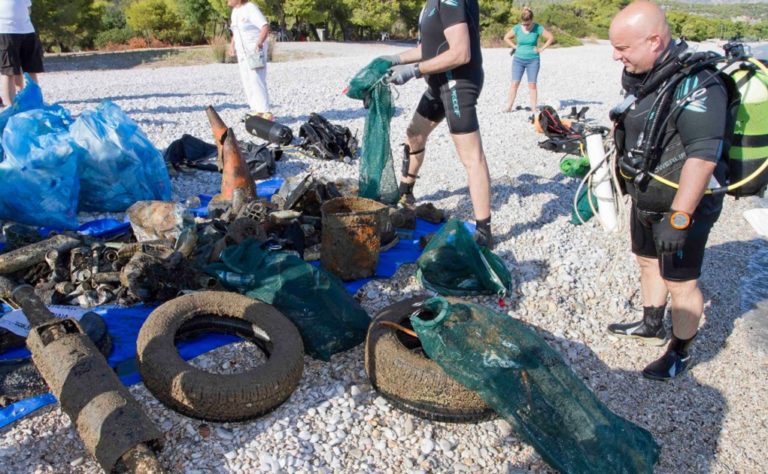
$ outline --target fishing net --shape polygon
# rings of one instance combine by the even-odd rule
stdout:
[[[520,436],[532,445],[545,461],[560,472],[577,473],[652,473],[659,454],[659,447],[649,432],[611,412],[590,390],[563,360],[533,329],[505,314],[497,313],[479,305],[464,303],[453,304],[437,296],[426,301],[421,309],[410,318],[425,353],[452,377],[481,396],[489,406],[511,423]]]
[[[511,289],[512,281],[511,275],[502,260],[486,248],[479,247],[463,223],[455,219],[451,219],[443,227],[429,242],[418,261],[417,277],[424,287],[441,295],[455,296],[489,294],[507,295]]]
[[[397,202],[399,198],[398,186],[393,163],[390,144],[390,123],[394,110],[390,86],[382,81],[391,65],[389,61],[377,58],[357,73],[351,80],[346,93],[348,97],[364,101],[368,110],[364,131],[362,157],[360,162],[359,183],[359,196],[391,204]]]

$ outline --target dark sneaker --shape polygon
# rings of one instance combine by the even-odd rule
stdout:
[[[662,357],[648,365],[642,372],[643,376],[649,379],[663,381],[669,380],[677,376],[685,371],[689,367],[692,360],[688,350],[695,336],[687,340],[682,340],[673,336],[667,350]]]
[[[608,331],[617,336],[637,339],[652,345],[660,346],[666,343],[667,339],[667,334],[663,324],[663,320],[665,312],[665,306],[660,307],[643,307],[643,320],[627,323],[615,323],[608,326]]]

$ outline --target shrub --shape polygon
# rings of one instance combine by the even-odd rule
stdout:
[[[121,28],[117,29],[111,29],[104,31],[98,33],[94,40],[94,45],[100,49],[104,48],[109,44],[113,45],[124,44],[128,42],[131,38],[135,36],[134,32],[127,28]]]
[[[510,30],[505,25],[498,23],[494,23],[481,30],[481,43],[483,47],[504,47],[503,37]]]
[[[557,27],[550,27],[549,30],[553,34],[554,38],[554,43],[552,44],[562,47],[582,46],[581,40],[568,33]]]
[[[228,53],[229,47],[229,42],[227,38],[223,35],[220,34],[213,37],[210,42],[211,52],[213,58],[216,62],[223,63],[227,62]]]
[[[182,22],[178,15],[174,12],[165,0],[136,0],[127,7],[125,13],[127,25],[133,30],[140,33],[147,38],[154,37],[162,41],[173,41],[177,35],[182,26]]]
[[[127,44],[130,49],[143,49],[149,47],[149,44],[146,38],[140,37],[133,37],[128,40]]]

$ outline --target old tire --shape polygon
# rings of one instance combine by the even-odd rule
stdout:
[[[466,388],[446,374],[438,364],[425,356],[418,340],[396,329],[382,325],[383,320],[411,328],[409,316],[416,308],[415,304],[422,302],[429,297],[421,296],[402,301],[385,308],[375,317],[370,326],[366,341],[365,358],[365,369],[373,387],[394,406],[406,412],[430,420],[445,422],[474,422],[494,418],[494,411],[485,404],[478,394]]]
[[[303,371],[303,346],[299,332],[289,320],[272,306],[234,293],[213,291],[189,294],[164,303],[152,312],[140,330],[137,342],[138,367],[145,385],[156,398],[171,409],[190,417],[212,421],[240,421],[260,416],[274,409],[287,399],[297,387]],[[264,364],[242,373],[232,374],[215,374],[196,368],[181,358],[175,345],[176,340],[201,332],[215,332],[233,334],[258,345],[268,358]]]

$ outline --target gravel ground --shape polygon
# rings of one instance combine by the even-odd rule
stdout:
[[[507,50],[484,50],[486,79],[479,105],[481,130],[493,182],[493,226],[498,242],[496,250],[515,274],[516,288],[508,313],[536,327],[611,410],[650,430],[662,447],[657,472],[768,472],[767,374],[765,339],[750,338],[754,325],[765,321],[765,309],[748,323],[740,317],[765,297],[767,245],[742,218],[742,211],[761,204],[757,199],[727,200],[725,211],[712,232],[701,283],[706,299],[706,317],[694,348],[695,366],[670,384],[644,380],[638,371],[660,354],[660,349],[611,338],[604,329],[609,322],[635,319],[639,313],[638,274],[625,233],[605,234],[594,221],[579,227],[570,225],[570,203],[578,182],[560,175],[557,155],[539,149],[526,112],[501,113],[509,80],[510,59]],[[131,389],[166,436],[161,462],[172,472],[544,472],[550,470],[530,446],[518,439],[504,420],[465,425],[428,422],[397,411],[372,391],[363,369],[363,352],[360,346],[325,363],[307,358],[302,383],[289,400],[272,413],[253,422],[233,424],[200,423],[165,409],[140,385]],[[203,108],[212,103],[241,138],[247,136],[239,120],[246,111],[236,65],[215,65],[173,68],[58,72],[43,75],[42,86],[48,101],[60,103],[77,114],[105,99],[113,100],[137,121],[160,149],[186,132],[207,139],[211,135]],[[341,95],[348,79],[374,56],[399,50],[398,46],[379,44],[327,44],[284,45],[327,53],[329,57],[269,65],[269,86],[277,120],[297,130],[313,111],[362,133],[365,113],[360,104]],[[560,109],[588,105],[596,124],[607,125],[607,111],[619,98],[620,65],[611,61],[610,47],[603,43],[544,52],[540,80],[540,102]],[[8,472],[96,472],[100,469],[84,452],[68,418],[56,407],[28,417],[0,432],[0,470]],[[435,131],[415,193],[419,200],[431,201],[460,218],[472,218],[464,174],[444,125]],[[421,290],[408,265],[390,279],[372,282],[358,292],[359,300],[370,313]],[[291,156],[279,163],[278,173],[285,177],[311,170],[325,177],[357,177],[356,164],[322,162]],[[397,89],[397,113],[392,122],[392,144],[399,144],[424,86],[417,80]],[[218,176],[200,172],[174,177],[174,198],[216,190]],[[243,363],[242,346],[233,345],[202,357],[196,363],[211,367]],[[498,309],[496,298],[477,298],[478,302]],[[522,87],[518,102],[527,105],[527,92]],[[750,291],[740,296],[741,281]]]

